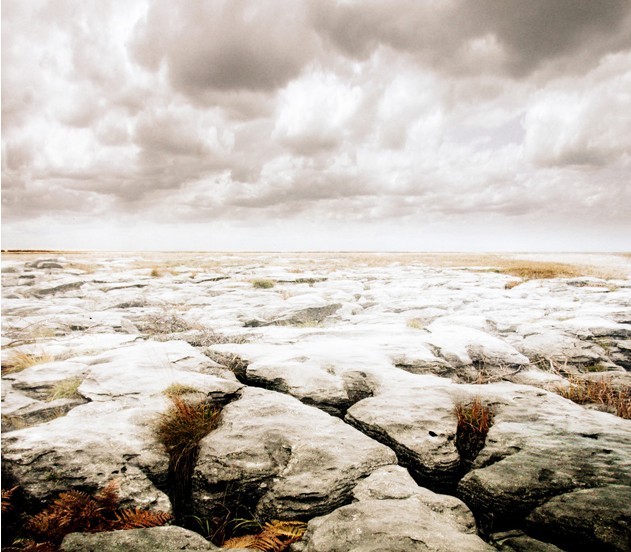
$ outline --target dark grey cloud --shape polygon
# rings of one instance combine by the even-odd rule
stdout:
[[[291,1],[257,2],[234,1],[230,2],[187,0],[176,2],[158,0],[151,3],[146,17],[139,25],[130,46],[135,59],[151,70],[156,70],[162,62],[166,65],[173,84],[176,89],[198,100],[209,99],[209,92],[230,90],[271,91],[285,84],[299,73],[305,64],[313,58],[319,42],[313,30],[304,25],[304,5]]]
[[[522,77],[549,62],[561,60],[564,64],[557,69],[585,69],[585,63],[592,64],[606,53],[618,51],[631,45],[631,4],[625,0],[607,0],[594,2],[590,0],[483,0],[476,2],[461,0],[449,2],[421,2],[405,0],[338,3],[332,0],[311,2],[311,17],[316,27],[336,47],[348,55],[365,60],[381,45],[419,56],[423,63],[456,73],[479,72],[487,69]],[[466,66],[473,61],[475,66]]]

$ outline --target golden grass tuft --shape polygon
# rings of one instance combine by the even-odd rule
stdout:
[[[55,384],[47,397],[47,401],[53,401],[58,399],[71,398],[80,398],[81,396],[77,391],[83,380],[80,378],[69,378],[60,381]]]
[[[598,380],[593,380],[572,376],[568,378],[569,385],[563,387],[559,386],[555,388],[555,391],[562,396],[578,404],[596,404],[603,405],[613,413],[622,418],[627,419],[631,419],[631,386],[625,385],[614,386],[602,378]]]
[[[415,318],[408,320],[406,324],[409,328],[420,330],[424,329],[425,325],[424,321],[422,319],[418,318]]]
[[[256,279],[252,281],[252,286],[257,289],[270,289],[274,287],[275,286],[275,282],[274,280],[266,279]]]
[[[527,280],[538,279],[567,278],[571,278],[589,275],[592,271],[580,266],[562,263],[539,261],[513,261],[505,260],[499,263],[498,272]]]
[[[176,397],[190,393],[198,393],[201,391],[194,387],[188,385],[177,383],[175,383],[170,385],[162,391],[162,394],[166,396],[171,398]]]
[[[36,365],[54,361],[55,357],[52,355],[45,353],[36,354],[34,353],[27,353],[20,351],[15,351],[2,367],[2,371],[4,374],[8,374],[20,372],[28,368]]]
[[[163,276],[163,272],[159,268],[155,267],[151,269],[150,276],[153,277],[161,277]]]

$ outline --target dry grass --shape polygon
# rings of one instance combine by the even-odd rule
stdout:
[[[45,353],[36,354],[34,353],[27,353],[20,351],[15,351],[2,367],[2,373],[5,374],[17,373],[35,365],[51,362],[55,360],[55,356]]]
[[[492,408],[483,404],[480,398],[476,397],[471,403],[457,403],[455,407],[455,412],[457,420],[456,447],[459,453],[464,466],[470,465],[477,456],[484,446],[487,434],[493,422],[494,412]]]
[[[418,318],[415,318],[408,320],[406,324],[409,328],[420,330],[424,329],[425,325],[424,321],[422,319]]]
[[[199,442],[218,425],[221,412],[221,407],[213,403],[205,401],[188,402],[179,396],[171,396],[172,405],[158,420],[154,429],[157,440],[164,446],[169,457],[168,474],[168,482],[169,495],[176,517],[181,520],[192,514],[190,499],[192,488],[192,477],[199,451]]]
[[[159,268],[155,267],[151,269],[150,276],[153,277],[161,277],[163,276],[163,272]]]
[[[520,280],[513,280],[515,281],[510,281],[505,284],[505,289],[509,290],[512,289],[518,285],[522,283],[522,281]]]
[[[161,392],[166,396],[170,398],[174,397],[178,397],[190,393],[198,393],[201,391],[194,387],[188,385],[177,383],[173,383]]]
[[[272,280],[268,279],[256,279],[252,281],[252,285],[254,288],[261,289],[270,289],[274,287],[276,283]]]
[[[175,395],[172,399],[172,406],[161,417],[156,428],[156,435],[159,441],[165,448],[170,457],[175,459],[176,466],[181,459],[197,447],[200,441],[213,429],[217,426],[221,407],[208,402],[188,402]]]
[[[153,335],[159,335],[184,332],[202,328],[199,324],[189,322],[185,319],[174,312],[165,310],[165,311],[151,315],[149,315],[137,323],[142,332]]]
[[[555,391],[562,396],[578,404],[596,404],[605,406],[607,410],[622,418],[631,419],[631,386],[623,385],[615,386],[601,378],[595,381],[574,376],[568,377],[569,385],[556,387]]]
[[[54,385],[47,399],[49,401],[53,401],[59,399],[63,399],[80,398],[81,396],[77,391],[83,380],[80,378],[69,378],[60,381]]]
[[[498,268],[498,272],[529,280],[534,279],[569,278],[585,276],[588,271],[583,267],[568,264],[560,263],[536,261],[503,261]]]

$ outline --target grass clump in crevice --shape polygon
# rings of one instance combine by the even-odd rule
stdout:
[[[458,402],[455,407],[455,413],[457,418],[456,447],[460,456],[462,465],[465,471],[469,469],[475,459],[484,446],[488,432],[493,422],[494,412],[490,406],[484,405],[478,396],[469,403]]]
[[[199,389],[185,384],[175,383],[170,385],[162,391],[162,394],[170,398],[174,397],[178,397],[186,394],[193,393],[198,393],[201,391]]]
[[[2,367],[2,373],[5,374],[17,373],[35,365],[42,364],[54,361],[56,359],[53,355],[46,353],[28,353],[20,351],[15,351],[8,360]]]
[[[173,311],[165,310],[164,311],[154,314],[145,317],[138,325],[142,332],[151,335],[160,335],[185,332],[191,330],[199,329],[199,325],[188,321]]]
[[[169,488],[168,492],[177,518],[181,519],[190,514],[191,479],[199,451],[199,443],[211,431],[217,427],[222,408],[217,404],[206,401],[193,402],[185,400],[177,395],[171,397],[171,406],[158,420],[155,429],[156,438],[164,446],[169,458],[168,474]]]
[[[572,376],[568,378],[569,384],[566,386],[558,386],[555,390],[558,394],[578,404],[594,404],[603,406],[608,411],[624,419],[631,419],[631,386],[625,385],[615,385],[602,379],[594,380]]]
[[[412,329],[421,330],[425,328],[425,321],[420,318],[412,318],[406,322],[406,326]]]
[[[252,286],[257,289],[270,289],[274,287],[275,285],[275,281],[270,279],[256,279],[252,281]]]
[[[47,398],[49,402],[60,399],[65,399],[82,398],[78,391],[78,389],[83,381],[81,378],[69,378],[57,382],[52,388]]]

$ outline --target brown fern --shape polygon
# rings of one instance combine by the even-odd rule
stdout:
[[[230,539],[222,544],[222,548],[249,548],[266,552],[283,552],[287,550],[289,545],[301,539],[306,529],[306,523],[295,521],[285,521],[275,520],[264,524],[263,529],[258,535],[247,535]]]
[[[165,512],[156,512],[132,508],[118,510],[115,514],[115,518],[110,524],[109,530],[123,530],[139,528],[149,528],[163,525],[172,519],[171,515]]]
[[[163,525],[171,519],[171,515],[165,512],[154,512],[137,509],[118,509],[120,500],[118,495],[119,481],[111,481],[100,491],[93,496],[81,491],[71,491],[63,492],[45,509],[28,520],[24,528],[32,539],[26,550],[46,551],[56,549],[66,535],[73,532],[100,532],[120,529],[143,528]],[[21,545],[18,550],[25,550]]]
[[[118,492],[120,488],[120,479],[114,479],[109,482],[99,492],[94,495],[94,500],[98,502],[106,511],[114,511],[119,507],[120,499]]]
[[[6,513],[11,511],[15,508],[12,502],[13,495],[18,488],[18,485],[10,489],[2,489],[1,494],[1,512]]]

